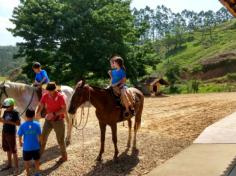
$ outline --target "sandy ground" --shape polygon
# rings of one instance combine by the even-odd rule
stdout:
[[[236,93],[221,93],[217,94],[180,95],[157,98],[146,98],[142,121],[142,125],[137,138],[137,146],[138,150],[134,151],[130,150],[126,150],[126,146],[128,135],[127,123],[124,127],[121,122],[118,126],[118,145],[120,153],[118,163],[114,163],[112,159],[114,150],[111,138],[111,129],[107,128],[105,152],[103,156],[103,161],[99,163],[94,160],[99,152],[100,140],[100,135],[97,120],[94,113],[94,109],[91,107],[88,125],[83,132],[74,130],[73,133],[72,143],[68,148],[69,161],[61,165],[57,165],[56,162],[60,155],[55,138],[54,132],[50,134],[46,152],[42,158],[42,174],[54,176],[67,176],[82,175],[91,176],[95,175],[104,176],[143,175],[149,173],[152,169],[161,164],[191,144],[193,141],[206,127],[229,114],[235,111],[236,103]],[[5,167],[6,158],[6,154],[0,150],[0,168]],[[21,175],[24,175],[21,150],[19,147],[19,152]],[[0,172],[0,176],[7,175],[11,175],[12,171]]]

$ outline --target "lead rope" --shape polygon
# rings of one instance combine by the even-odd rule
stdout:
[[[25,113],[30,106],[33,100],[34,95],[35,91],[34,87],[33,89],[33,92],[30,100],[24,111],[20,114],[20,117]]]
[[[77,131],[81,131],[82,135],[82,150],[83,164],[84,166],[85,157],[84,152],[85,154],[84,150],[85,146],[84,148],[84,130],[88,122],[89,115],[90,111],[90,107],[91,103],[90,100],[91,96],[90,93],[90,89],[88,89],[89,91],[89,103],[87,111],[87,115],[86,120],[82,128],[79,128],[79,127],[81,124],[84,118],[84,104],[81,108],[81,112],[79,125],[78,127],[74,125],[73,126]]]

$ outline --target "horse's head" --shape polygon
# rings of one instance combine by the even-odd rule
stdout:
[[[2,100],[5,96],[5,98],[9,96],[8,95],[6,91],[6,90],[9,86],[9,84],[8,86],[4,80],[1,84],[0,82],[0,102],[2,102]]]
[[[78,82],[75,89],[74,94],[72,96],[69,108],[69,111],[67,111],[71,114],[75,114],[77,109],[84,103],[87,101],[89,101],[90,97],[90,89],[88,85],[85,85],[85,81],[83,80],[82,80]]]

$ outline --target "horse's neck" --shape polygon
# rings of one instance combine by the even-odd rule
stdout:
[[[108,107],[109,109],[109,103],[111,99],[111,98],[108,93],[109,92],[104,91],[106,90],[95,88],[90,88],[90,98],[91,104],[98,110],[102,110],[100,111],[104,110],[105,107]]]
[[[6,89],[6,91],[9,97],[11,97],[15,99],[16,99],[18,105],[22,105],[23,106],[28,103],[30,98],[32,97],[30,96],[34,90],[34,88],[24,84],[19,84],[9,83],[9,88]]]
[[[31,87],[27,85],[21,84],[17,85],[19,84],[9,83],[9,87],[6,91],[9,95],[10,96],[14,97],[12,98],[22,97],[25,93],[30,92],[31,88],[33,91],[33,87],[32,89]]]

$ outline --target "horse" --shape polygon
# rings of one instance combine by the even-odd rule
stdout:
[[[78,82],[75,89],[74,93],[72,96],[68,112],[71,114],[75,114],[78,108],[83,104],[88,101],[95,107],[96,111],[96,115],[99,122],[101,142],[100,150],[99,154],[96,159],[98,161],[102,161],[102,155],[104,152],[105,137],[106,129],[107,124],[111,127],[112,135],[112,139],[114,146],[115,152],[114,150],[114,155],[113,159],[117,162],[118,155],[119,153],[117,145],[117,123],[125,120],[123,117],[123,111],[121,107],[117,107],[117,104],[114,96],[109,89],[104,89],[92,86],[86,85],[84,79],[83,81]],[[142,93],[138,89],[134,88],[128,88],[133,92],[135,99],[135,103],[134,105],[136,114],[135,117],[134,132],[133,149],[136,149],[136,135],[139,128],[141,124],[141,119],[144,101],[144,97]],[[132,120],[127,118],[129,130],[129,133],[127,145],[127,149],[129,149],[131,145],[132,131],[131,133],[132,124]]]
[[[2,102],[4,97],[5,98],[10,97],[15,99],[16,101],[16,108],[17,110],[20,114],[20,116],[23,116],[26,110],[26,109],[31,108],[35,110],[36,109],[39,102],[40,101],[36,91],[36,88],[32,86],[26,84],[13,82],[7,81],[3,81],[5,82],[0,83],[0,102]],[[67,113],[66,115],[67,129],[66,143],[68,146],[71,142],[72,125],[72,121],[74,117],[73,115]],[[61,86],[61,90],[62,92],[65,96],[67,108],[68,110],[71,98],[74,91],[71,87],[67,86]]]

